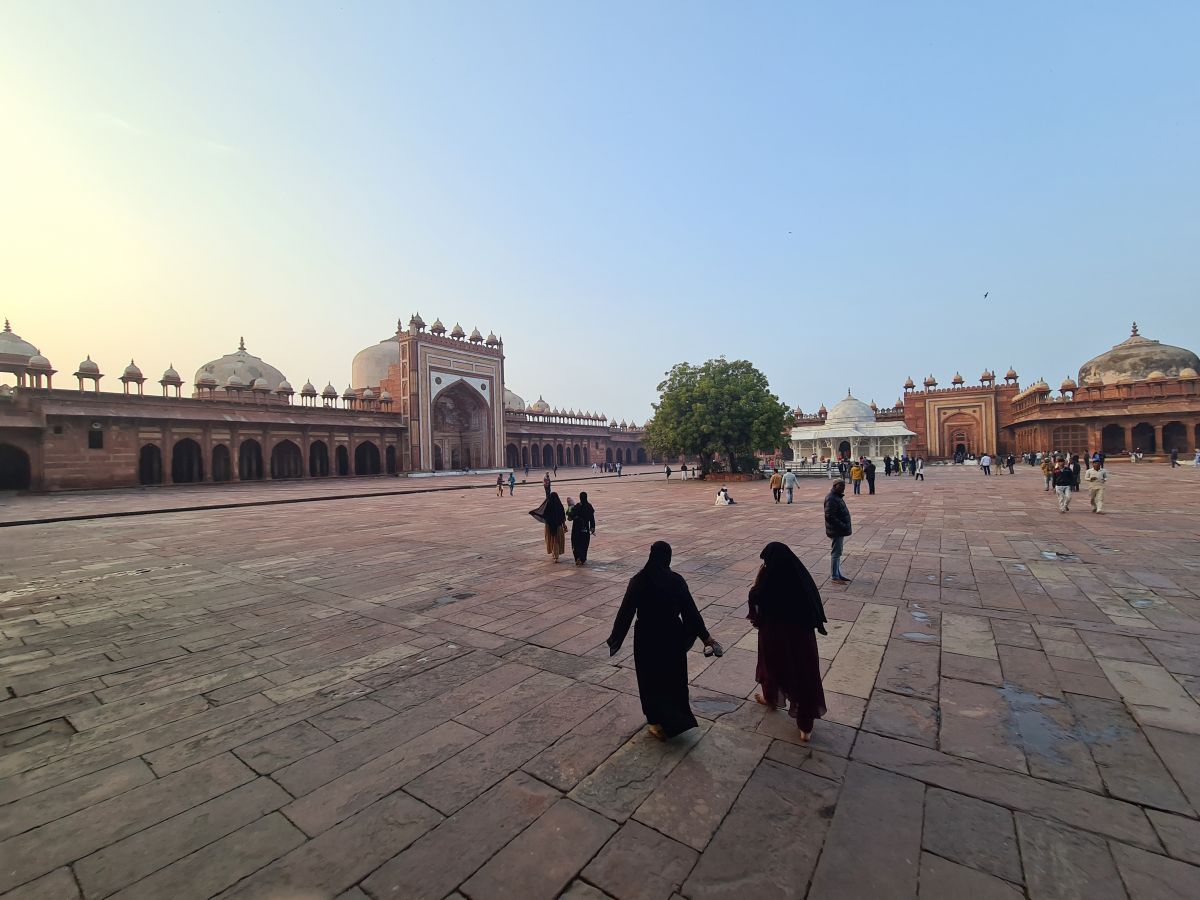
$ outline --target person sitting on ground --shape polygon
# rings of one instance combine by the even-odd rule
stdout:
[[[722,506],[734,505],[735,501],[733,501],[728,492],[727,487],[722,486],[717,492],[715,505]]]

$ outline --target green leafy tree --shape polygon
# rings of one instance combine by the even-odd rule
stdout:
[[[645,442],[658,456],[669,457],[683,455],[699,457],[704,472],[712,471],[716,460],[722,458],[730,471],[748,470],[756,465],[752,455],[757,451],[771,451],[779,445],[780,435],[793,424],[788,408],[770,390],[766,376],[746,360],[729,361],[722,357],[695,367],[685,362],[675,365],[658,386],[660,397],[651,420],[646,424]]]

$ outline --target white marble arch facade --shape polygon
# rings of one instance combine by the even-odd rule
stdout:
[[[884,456],[898,457],[905,454],[910,439],[917,436],[899,423],[866,424],[848,428],[841,428],[826,426],[800,426],[792,430],[791,446],[796,459],[815,456],[825,459],[836,458],[842,452],[847,452],[852,459],[864,456],[873,459],[880,459]],[[843,444],[849,445],[848,451],[843,450]]]

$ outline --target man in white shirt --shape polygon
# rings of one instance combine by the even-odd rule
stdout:
[[[985,453],[980,460],[980,466],[984,474],[990,476],[991,472],[990,469],[992,460],[991,456]]]
[[[1099,459],[1094,459],[1090,469],[1083,473],[1083,479],[1087,484],[1092,512],[1098,514],[1103,514],[1103,500],[1105,484],[1107,477],[1107,472]]]

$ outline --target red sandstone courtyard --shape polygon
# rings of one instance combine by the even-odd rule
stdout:
[[[543,494],[534,482],[499,500],[486,478],[425,480],[437,492],[393,494],[407,482],[377,479],[326,483],[5,498],[0,503],[0,526],[0,898],[106,898],[621,898],[1196,898],[1200,885],[1200,471],[1114,462],[1103,517],[1088,514],[1085,493],[1061,516],[1035,468],[986,479],[973,469],[929,467],[925,484],[879,475],[877,496],[848,496],[856,527],[843,566],[851,586],[829,587],[820,501],[829,482],[802,480],[795,505],[773,505],[765,483],[730,485],[737,506],[714,508],[712,482],[666,482],[660,473],[559,482],[563,495],[588,490],[600,523],[587,570],[549,562],[530,510]],[[702,726],[681,740],[660,744],[644,732],[628,650],[611,661],[603,644],[624,588],[654,539],[667,539],[713,633],[728,649],[718,660],[691,653],[692,701]],[[770,539],[789,542],[814,571],[831,621],[821,645],[830,713],[804,746],[790,720],[753,703],[755,638],[743,616],[759,550]]]

